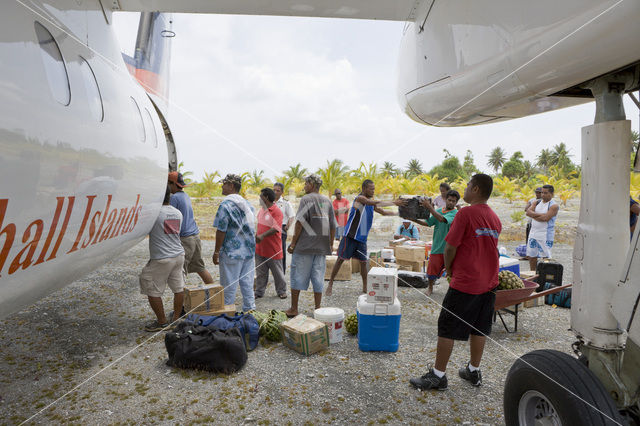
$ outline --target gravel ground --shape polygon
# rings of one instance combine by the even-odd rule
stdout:
[[[446,283],[438,285],[430,301],[421,290],[400,287],[399,296],[403,306],[400,335],[400,350],[395,353],[359,352],[356,337],[348,336],[325,353],[304,357],[279,344],[257,347],[240,373],[226,376],[167,368],[163,336],[143,332],[142,325],[153,316],[145,298],[138,293],[137,275],[148,258],[147,242],[143,241],[131,250],[81,281],[76,282],[25,310],[0,321],[0,416],[3,424],[15,424],[31,418],[30,423],[116,424],[120,423],[189,424],[199,423],[314,424],[328,423],[503,424],[502,405],[503,384],[509,367],[518,356],[537,348],[551,348],[570,353],[569,310],[544,306],[520,310],[518,333],[507,333],[500,323],[496,323],[483,360],[484,386],[475,389],[457,376],[456,370],[468,361],[468,345],[460,342],[455,346],[448,372],[449,389],[443,392],[420,392],[409,387],[408,378],[423,374],[434,358],[438,307],[446,290]],[[333,296],[323,301],[323,306],[338,306],[353,314],[361,285],[359,275],[354,275],[352,281],[335,283]],[[257,301],[258,310],[285,309],[290,301],[278,299],[271,284],[265,297]],[[570,276],[570,246],[558,245],[554,256],[565,264],[565,277]],[[312,293],[302,293],[302,312],[312,315]],[[213,241],[203,241],[204,254],[213,252]],[[384,241],[379,239],[369,245],[383,247]],[[505,244],[511,253],[516,244]],[[218,270],[207,260],[210,271]],[[167,294],[165,307],[172,299]],[[188,279],[196,283],[195,274]]]

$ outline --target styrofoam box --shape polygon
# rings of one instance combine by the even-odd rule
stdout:
[[[519,260],[514,258],[510,258],[502,256],[499,256],[499,270],[501,271],[506,270],[514,272],[518,276],[520,276],[520,267]]]
[[[357,334],[359,349],[363,351],[379,351],[396,352],[399,347],[399,334],[401,314],[401,302],[396,298],[393,304],[383,303],[369,303],[366,298],[366,295],[360,295],[357,304],[358,332]]]
[[[393,303],[397,296],[397,268],[374,267],[369,270],[367,277],[367,292],[366,296],[369,303]]]

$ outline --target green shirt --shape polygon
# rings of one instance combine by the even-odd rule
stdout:
[[[432,214],[427,221],[428,226],[434,226],[431,254],[444,254],[445,238],[449,231],[451,225],[458,210],[456,208],[443,214],[443,207],[435,210],[445,218],[445,222],[439,222]]]

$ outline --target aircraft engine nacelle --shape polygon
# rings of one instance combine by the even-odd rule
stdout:
[[[640,51],[637,47],[640,31],[636,21],[640,13],[640,2],[605,2],[593,0],[550,1],[533,2],[519,1],[506,8],[503,1],[473,2],[454,0],[443,2],[424,2],[415,22],[406,24],[400,49],[398,92],[401,107],[411,118],[419,122],[439,126],[455,126],[479,124],[517,118],[587,102],[593,99],[589,90],[582,84],[595,78],[627,67],[640,61]]]

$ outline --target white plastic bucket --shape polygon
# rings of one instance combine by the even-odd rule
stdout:
[[[329,334],[330,344],[338,343],[342,341],[343,327],[344,315],[344,311],[339,308],[327,307],[314,310],[314,318],[317,320],[327,324]]]

